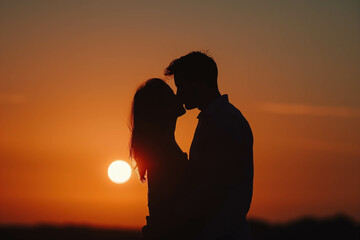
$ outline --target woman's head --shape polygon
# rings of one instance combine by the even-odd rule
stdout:
[[[169,128],[175,123],[177,118],[185,113],[185,110],[182,105],[169,86],[162,80],[157,78],[156,78],[148,80],[137,89],[133,99],[131,115],[131,128],[132,133],[130,145],[130,155],[135,161],[138,168],[141,181],[145,180],[145,176],[147,168],[150,151],[154,146],[152,145],[158,141],[156,137],[169,130]]]

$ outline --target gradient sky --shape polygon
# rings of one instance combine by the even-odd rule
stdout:
[[[0,224],[68,223],[137,228],[144,224],[147,211],[147,186],[140,183],[135,173],[126,184],[119,185],[112,183],[107,176],[107,167],[113,161],[119,159],[128,161],[129,119],[131,100],[137,86],[148,78],[163,77],[163,71],[170,61],[193,50],[209,50],[219,67],[219,84],[221,92],[229,94],[230,101],[241,110],[250,123],[254,134],[254,153],[255,173],[253,202],[248,216],[275,222],[283,222],[307,215],[324,217],[339,213],[345,213],[360,221],[360,34],[360,1],[117,1],[101,0],[95,1],[34,1],[0,0]],[[198,110],[192,110],[178,121],[176,137],[184,152],[188,152],[197,120]],[[168,83],[174,88],[171,78]]]

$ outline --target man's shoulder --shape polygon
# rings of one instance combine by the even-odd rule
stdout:
[[[216,113],[215,119],[220,122],[220,121],[227,125],[229,125],[233,127],[245,127],[249,125],[248,122],[242,113],[239,109],[229,102],[223,104],[221,108],[220,107]]]
[[[226,116],[231,118],[238,119],[239,121],[243,120],[247,121],[246,120],[241,111],[231,103],[229,102],[228,102],[222,106],[224,107],[219,110]]]
[[[239,109],[229,102],[225,103],[227,104],[223,104],[221,108],[219,108],[214,116],[214,122],[219,130],[223,132],[224,134],[233,136],[237,139],[241,138],[242,139],[245,137],[251,137],[252,139],[252,135],[251,128],[248,122],[242,113]]]

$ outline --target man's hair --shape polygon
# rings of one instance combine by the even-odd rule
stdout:
[[[197,51],[193,51],[188,54],[177,59],[174,59],[165,70],[164,74],[167,76],[171,76],[177,74],[185,76],[188,80],[195,81],[200,78],[206,81],[210,86],[217,87],[217,79],[218,73],[217,66],[213,58],[209,57],[206,52]]]

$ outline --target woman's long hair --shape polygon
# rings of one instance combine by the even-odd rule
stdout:
[[[157,78],[153,78],[148,80],[137,89],[133,99],[131,113],[131,131],[132,133],[130,143],[130,157],[135,160],[138,171],[142,182],[146,180],[146,172],[151,163],[152,155],[156,142],[155,138],[163,125],[164,115],[166,112],[166,92],[172,89],[162,80]]]

